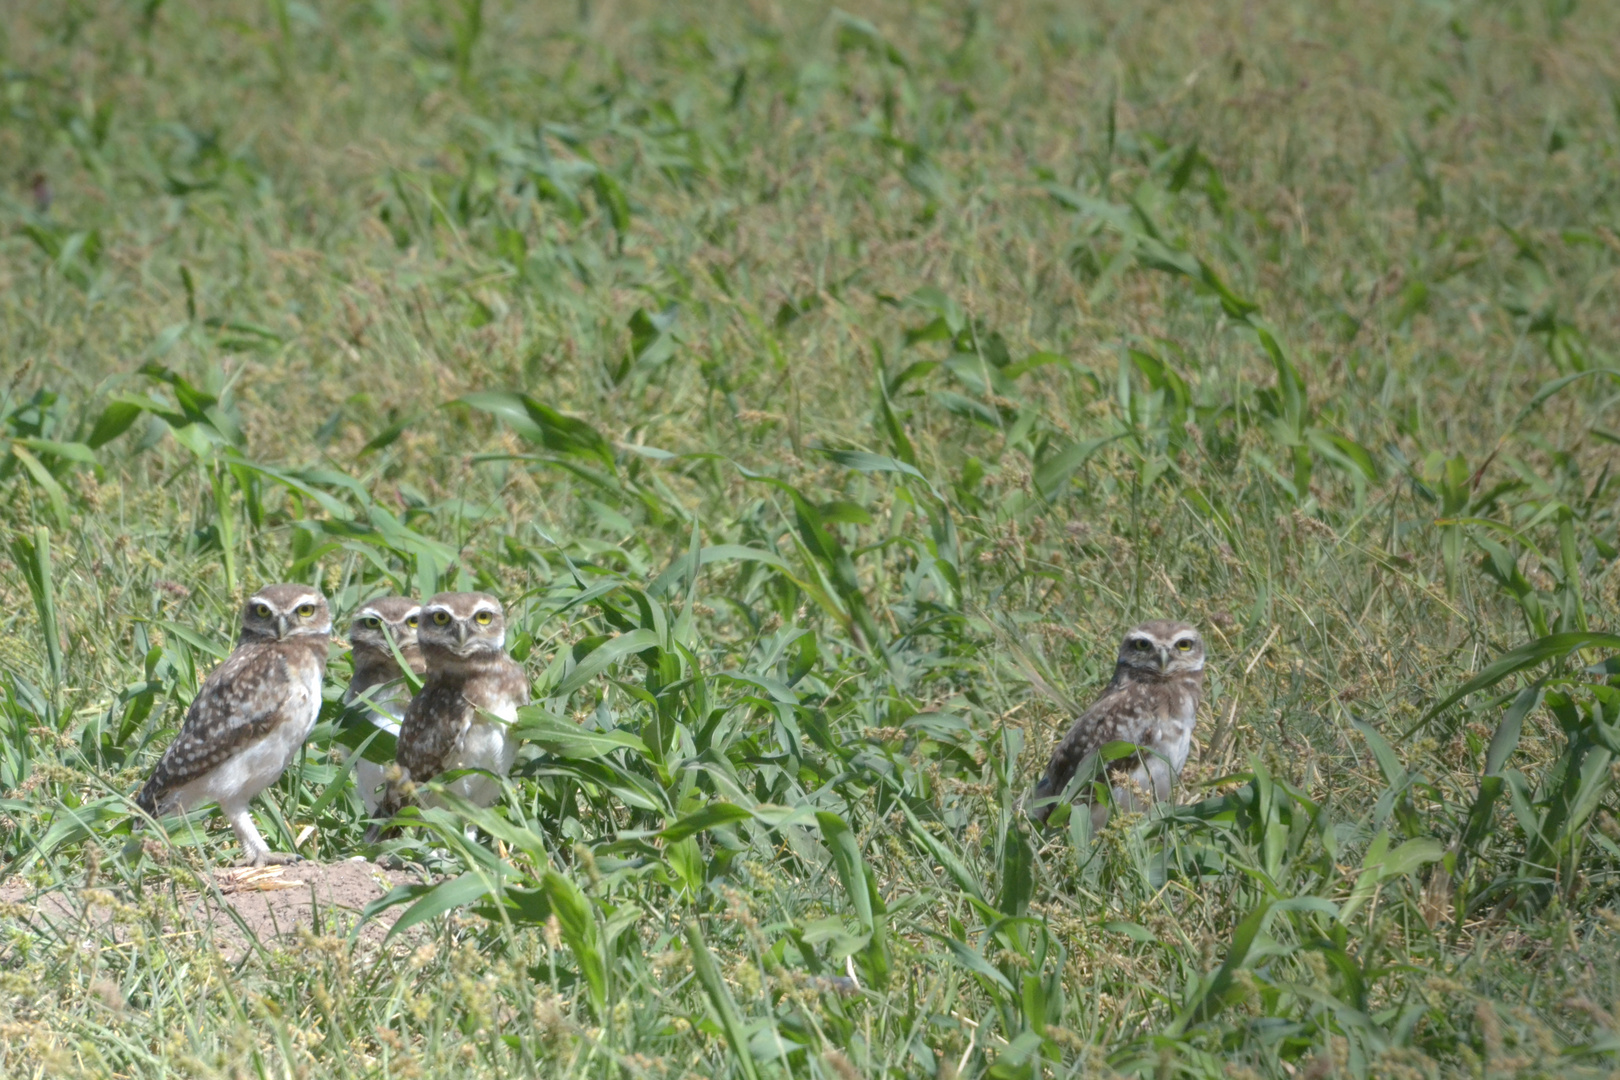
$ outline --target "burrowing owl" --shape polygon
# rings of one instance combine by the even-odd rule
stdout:
[[[298,855],[271,852],[255,826],[247,804],[277,780],[307,738],[319,714],[331,627],[328,604],[317,590],[304,584],[278,584],[262,588],[247,601],[238,646],[206,679],[192,703],[179,732],[136,797],[137,806],[154,817],[216,802],[240,841],[248,865],[280,864],[297,860]]]
[[[405,712],[397,745],[397,761],[401,771],[401,784],[391,786],[379,816],[390,815],[409,800],[410,782],[422,783],[450,770],[477,768],[504,777],[510,770],[517,749],[506,728],[527,698],[528,684],[522,670],[505,652],[504,612],[499,601],[486,593],[437,594],[422,606],[417,639],[427,668],[424,684]],[[499,782],[491,777],[473,774],[456,779],[449,790],[478,805],[491,805],[500,794]]]
[[[1202,690],[1205,648],[1197,629],[1183,622],[1156,619],[1127,631],[1120,648],[1114,674],[1102,697],[1078,718],[1056,748],[1032,799],[1032,813],[1044,822],[1087,757],[1114,741],[1133,744],[1141,749],[1105,765],[1115,803],[1125,810],[1142,809],[1141,792],[1150,800],[1169,800],[1174,779],[1185,765]],[[1106,803],[1092,803],[1092,828],[1100,829],[1110,815]],[[1092,802],[1089,783],[1073,795],[1086,803]]]
[[[362,699],[368,721],[396,737],[400,734],[400,719],[412,695],[398,662],[401,657],[414,673],[420,676],[426,670],[418,643],[419,602],[404,597],[388,596],[368,601],[355,613],[350,635],[353,674],[344,698],[346,704]],[[384,767],[363,758],[355,765],[355,777],[369,817],[375,815],[380,804]]]

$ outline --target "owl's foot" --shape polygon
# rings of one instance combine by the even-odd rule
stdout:
[[[255,854],[252,858],[245,859],[237,865],[243,867],[261,867],[275,865],[288,865],[303,861],[303,857],[295,853],[287,853],[266,851]]]

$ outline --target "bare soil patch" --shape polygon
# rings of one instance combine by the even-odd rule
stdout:
[[[218,869],[206,877],[202,888],[177,882],[148,885],[148,889],[169,889],[176,903],[175,915],[165,918],[164,935],[212,942],[226,959],[238,960],[256,945],[269,950],[299,935],[300,928],[319,935],[348,936],[359,922],[362,908],[397,886],[421,880],[409,872],[384,869],[367,860],[356,859],[328,864],[305,862],[279,867]],[[39,893],[26,883],[13,880],[0,885],[0,903],[9,909],[1,921],[17,918],[69,942],[93,930],[121,941],[129,936],[118,906],[132,902],[121,890],[55,890]],[[379,945],[405,907],[396,905],[360,927],[358,941]]]

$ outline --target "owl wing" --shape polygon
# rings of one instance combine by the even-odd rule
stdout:
[[[281,649],[239,649],[206,678],[188,711],[179,732],[161,758],[152,775],[136,797],[137,805],[152,815],[166,795],[209,773],[245,746],[260,739],[300,711],[308,710],[304,682],[291,669],[290,657]]]
[[[1111,685],[1101,698],[1075,720],[1070,729],[1054,750],[1045,773],[1035,789],[1034,798],[1038,800],[1060,795],[1087,757],[1114,741],[1138,743],[1145,733],[1148,716],[1147,704],[1130,686]],[[1037,817],[1044,821],[1054,808],[1054,803],[1033,808]]]

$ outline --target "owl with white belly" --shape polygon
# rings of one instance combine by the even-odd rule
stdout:
[[[421,606],[417,639],[426,670],[425,682],[406,710],[397,743],[400,782],[391,785],[377,816],[391,816],[412,799],[411,789],[446,772],[477,768],[493,775],[468,774],[453,781],[448,790],[476,805],[489,806],[500,796],[500,780],[509,773],[517,750],[508,729],[529,694],[524,671],[506,654],[504,612],[499,600],[485,593],[439,593]],[[432,805],[432,796],[423,795],[422,803]]]
[[[329,606],[317,589],[301,584],[276,584],[261,589],[246,601],[237,648],[204,681],[186,714],[183,725],[134,801],[153,818],[217,803],[242,845],[245,865],[260,866],[297,861],[298,854],[271,852],[255,825],[248,804],[277,780],[307,740],[319,713],[331,630]]]
[[[1099,699],[1076,720],[1054,751],[1029,807],[1036,818],[1044,823],[1064,795],[1090,805],[1093,829],[1100,829],[1111,815],[1108,802],[1095,799],[1088,766],[1109,743],[1131,744],[1136,750],[1112,761],[1097,764],[1097,775],[1107,781],[1114,804],[1127,811],[1143,810],[1152,802],[1170,800],[1175,782],[1187,760],[1204,680],[1205,646],[1197,630],[1188,623],[1155,619],[1128,630],[1120,646],[1113,678]]]

